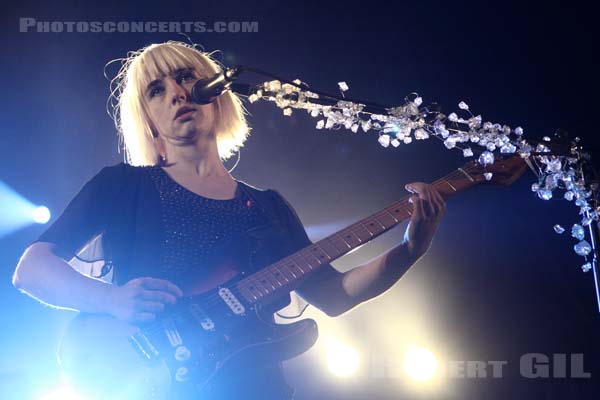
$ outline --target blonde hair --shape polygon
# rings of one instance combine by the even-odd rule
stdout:
[[[107,105],[120,137],[120,144],[125,151],[126,162],[133,165],[154,165],[160,163],[160,156],[154,143],[154,135],[149,116],[144,100],[144,91],[151,80],[168,75],[179,68],[194,68],[203,77],[209,77],[222,71],[222,66],[212,57],[212,53],[206,53],[197,49],[195,45],[174,41],[169,41],[164,43],[152,44],[137,51],[130,51],[125,58],[112,61],[122,61],[122,65],[118,73],[111,81],[111,91]],[[216,138],[220,158],[224,160],[228,158],[243,145],[250,131],[245,118],[245,111],[238,96],[230,92],[226,92],[213,103],[216,121],[213,134]]]

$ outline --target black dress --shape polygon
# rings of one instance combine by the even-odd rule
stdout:
[[[230,200],[214,200],[197,195],[177,183],[160,167],[135,167],[121,163],[103,169],[86,184],[70,203],[59,218],[39,237],[38,241],[55,243],[63,255],[86,254],[85,247],[95,238],[101,238],[101,251],[95,251],[94,259],[101,257],[113,270],[113,283],[120,285],[136,277],[148,276],[170,280],[181,287],[210,274],[210,265],[207,261],[226,249],[228,243],[238,235],[251,228],[268,224],[276,226],[280,233],[277,239],[272,241],[273,252],[283,256],[299,250],[311,243],[298,217],[287,201],[277,191],[257,189],[239,181],[236,197]],[[220,393],[216,398],[258,398],[291,399],[293,392],[285,383],[281,364],[255,366],[242,377],[215,390]],[[288,301],[282,301],[277,307],[284,307]]]

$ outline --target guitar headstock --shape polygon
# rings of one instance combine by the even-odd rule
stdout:
[[[505,158],[497,157],[496,158],[493,164],[483,165],[476,161],[469,162],[461,168],[479,183],[491,183],[505,186],[509,186],[524,174],[527,169],[527,165],[524,160],[519,155]],[[492,174],[490,179],[486,179],[486,173],[490,173]]]

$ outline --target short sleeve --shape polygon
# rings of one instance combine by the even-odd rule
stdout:
[[[275,198],[279,211],[283,217],[284,223],[293,242],[294,251],[299,250],[311,244],[312,244],[300,219],[291,204],[276,190],[271,190]]]
[[[55,244],[63,252],[73,255],[95,237],[107,228],[108,217],[111,212],[111,208],[115,206],[114,201],[118,187],[118,176],[123,164],[110,167],[105,167],[82,187],[82,188],[70,202],[59,217],[52,224],[37,240],[37,242],[49,242]]]

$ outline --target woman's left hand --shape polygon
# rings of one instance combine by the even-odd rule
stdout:
[[[407,190],[415,195],[410,197],[410,201],[413,205],[413,211],[410,222],[405,233],[405,243],[411,257],[415,260],[422,256],[428,249],[440,223],[446,207],[444,200],[438,191],[431,185],[420,182],[416,182],[405,185]]]

